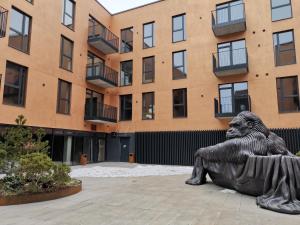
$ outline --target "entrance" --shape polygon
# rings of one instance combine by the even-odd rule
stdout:
[[[121,156],[120,161],[123,162],[128,162],[129,153],[130,145],[130,138],[124,137],[126,138],[122,137],[120,138],[121,150]]]

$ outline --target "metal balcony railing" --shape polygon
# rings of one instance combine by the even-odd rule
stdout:
[[[7,19],[8,14],[8,10],[5,9],[0,6],[0,38],[1,38],[5,37],[6,33]]]
[[[94,20],[93,19],[92,25],[89,26],[88,36],[88,40],[90,43],[94,43],[98,41],[101,41],[105,43],[105,45],[109,45],[108,46],[95,45],[96,49],[97,48],[101,51],[107,54],[115,52],[118,52],[119,46],[119,38],[104,26],[96,21]],[[108,47],[110,47],[112,49],[107,50]]]
[[[227,51],[220,51],[216,53],[213,53],[213,72],[214,72],[216,76],[226,76],[233,75],[244,74],[248,72],[248,56],[247,49],[245,48],[241,48],[239,49],[235,49]]]
[[[108,122],[116,123],[117,121],[117,108],[109,105],[103,104],[95,103],[91,101],[87,101],[86,103],[85,112],[85,120],[88,121],[99,123],[103,123]]]
[[[244,3],[240,3],[234,4],[234,2],[231,2],[226,5],[222,6],[211,12],[212,16],[212,27],[215,35],[217,36],[221,36],[230,34],[238,32],[245,31],[246,29],[246,22],[245,5]]]
[[[216,118],[231,118],[243,111],[251,111],[251,97],[248,95],[240,95],[242,96],[228,97],[231,99],[227,99],[225,104],[221,104],[217,98],[214,99],[214,103],[215,115]]]
[[[86,79],[89,80],[94,80],[99,79],[114,86],[118,86],[118,72],[107,66],[102,63],[97,63],[93,64],[88,64],[87,66]]]

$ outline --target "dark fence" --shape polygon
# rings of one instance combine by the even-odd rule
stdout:
[[[214,131],[198,131],[166,132],[137,132],[135,138],[136,159],[138,163],[147,164],[176,165],[193,165],[194,161],[194,154],[196,150],[202,147],[206,147],[212,145],[225,141],[225,130],[218,130]],[[300,151],[300,129],[273,129],[272,131],[279,135],[285,140],[290,151],[294,153]]]

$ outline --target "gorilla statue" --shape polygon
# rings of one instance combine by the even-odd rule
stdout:
[[[289,151],[286,146],[285,141],[267,128],[259,117],[251,112],[245,111],[238,114],[229,124],[229,128],[226,133],[226,141],[213,146],[201,148],[195,152],[195,163],[191,178],[186,181],[186,184],[195,185],[201,185],[206,183],[207,172],[214,183],[223,187],[237,190],[242,193],[258,196],[257,200],[257,204],[264,208],[280,212],[294,214],[300,214],[300,183],[299,170],[300,172],[300,160]],[[290,190],[295,195],[287,196],[286,191],[286,186],[289,186]],[[289,181],[291,177],[297,181],[295,185],[291,185]],[[286,176],[286,182],[281,178]],[[277,199],[279,194],[283,199]],[[282,182],[286,183],[283,186]]]

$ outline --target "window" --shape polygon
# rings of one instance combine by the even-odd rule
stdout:
[[[133,50],[133,28],[131,27],[132,28],[128,28],[121,30],[121,53],[123,53],[132,52]]]
[[[12,8],[11,15],[11,23],[9,35],[9,46],[19,50],[26,53],[29,53],[30,31],[31,27],[31,17],[30,17],[24,13],[14,8]]]
[[[223,4],[217,5],[216,8],[216,24],[220,24],[227,23],[234,21],[239,20],[244,18],[244,7],[243,2],[242,0],[238,0],[236,1],[228,2]]]
[[[72,67],[73,49],[73,43],[72,41],[68,39],[63,36],[61,36],[61,52],[60,63],[60,67],[66,70],[72,71]]]
[[[186,51],[181,51],[177,52],[173,52],[173,78],[174,80],[178,79],[182,79],[186,78],[187,73],[186,58]]]
[[[144,24],[143,27],[143,48],[145,49],[154,47],[154,22],[152,22],[150,23]]]
[[[276,66],[280,66],[294,64],[296,63],[296,55],[295,50],[294,35],[293,30],[289,30],[291,31],[278,32],[273,34],[274,51],[275,57],[275,64]]]
[[[75,7],[75,2],[71,0],[62,0],[63,2],[63,8],[62,19],[62,23],[69,28],[73,30],[74,29],[74,25]]]
[[[88,61],[87,68],[87,77],[99,76],[103,76],[104,72],[104,68],[105,62],[104,60],[98,57],[92,53],[88,52],[87,63]]]
[[[121,95],[120,98],[120,120],[123,121],[127,121],[132,120],[132,95]]]
[[[291,0],[271,0],[272,16],[272,21],[276,21],[284,19],[291,18],[292,17],[292,13]]]
[[[247,56],[245,44],[245,40],[239,40],[237,41],[229,42],[218,44],[218,67],[225,67],[239,65],[248,63],[247,62]]]
[[[145,120],[153,120],[154,118],[154,92],[150,92],[148,93],[143,93],[142,99],[143,101],[142,114],[143,112],[142,119]]]
[[[153,56],[151,57],[147,57],[143,58],[143,83],[152,83],[154,81],[155,77],[155,57]]]
[[[58,86],[58,92],[57,109],[57,113],[64,114],[70,114],[71,95],[71,83],[64,81],[59,79]]]
[[[176,118],[187,117],[187,89],[177,89],[173,90],[173,118]]]
[[[133,61],[131,60],[129,61],[127,61],[121,62],[121,71],[120,75],[121,77],[120,85],[123,86],[127,86],[132,85],[132,77],[133,65]]]
[[[241,83],[225,84],[219,85],[220,106],[220,112],[223,114],[227,114],[225,113],[232,114],[237,114],[240,112],[249,110],[248,91],[248,84],[247,82],[243,82]]]
[[[277,90],[278,104],[279,112],[283,113],[286,112],[298,112],[300,108],[299,107],[299,98],[298,81],[298,77],[296,76],[292,76],[294,77],[289,77],[277,78]]]
[[[11,62],[7,62],[6,67],[5,81],[4,88],[3,103],[5,104],[19,106],[25,106],[26,87],[27,79],[27,73],[28,69],[25,67]]]
[[[85,111],[85,115],[88,116],[92,116],[103,115],[103,111],[104,109],[103,105],[104,101],[104,95],[101,93],[96,92],[92,90],[86,89],[86,94]]]
[[[173,40],[172,38],[174,44],[174,42],[184,41],[186,39],[185,22],[185,14],[180,15],[174,16],[173,15],[172,20]]]

